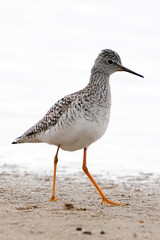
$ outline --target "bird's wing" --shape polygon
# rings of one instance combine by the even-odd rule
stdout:
[[[36,124],[25,132],[22,136],[26,135],[25,136],[27,137],[28,136],[34,135],[43,131],[47,130],[47,129],[56,125],[59,119],[68,109],[68,108],[72,102],[76,99],[77,94],[75,93],[73,93],[59,100],[55,105],[51,107],[44,117]]]

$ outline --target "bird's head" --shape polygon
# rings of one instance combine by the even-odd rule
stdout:
[[[125,71],[131,73],[140,77],[144,77],[143,76],[127,68],[122,65],[120,57],[116,52],[109,49],[105,49],[104,51],[103,49],[96,59],[93,67],[93,71],[96,70],[97,70],[104,73],[108,75],[108,76],[115,72],[120,71]]]

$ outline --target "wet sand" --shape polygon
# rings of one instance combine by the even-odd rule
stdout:
[[[119,183],[114,181],[100,178],[94,176],[100,186],[108,197],[110,199],[114,201],[119,201],[130,204],[127,206],[113,206],[107,207],[105,204],[101,205],[101,199],[93,186],[84,174],[80,173],[70,176],[57,176],[56,189],[56,197],[60,199],[58,202],[50,202],[47,200],[51,197],[52,177],[38,175],[25,173],[21,174],[17,172],[12,173],[2,172],[0,175],[0,204],[1,208],[0,215],[0,239],[3,240],[44,239],[48,240],[53,239],[61,240],[80,239],[111,239],[116,240],[141,239],[149,239],[156,240],[160,239],[160,177],[142,173],[137,177],[126,177],[119,179]]]

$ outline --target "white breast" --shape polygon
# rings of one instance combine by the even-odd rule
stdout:
[[[104,120],[106,121],[92,122],[85,120],[87,119],[81,118],[79,119],[74,122],[70,125],[66,125],[65,127],[61,128],[56,127],[56,126],[49,129],[45,132],[40,134],[38,137],[39,140],[46,143],[54,145],[60,145],[63,150],[72,151],[78,150],[87,147],[94,142],[100,138],[105,132],[107,128],[109,120],[109,114],[108,117]]]

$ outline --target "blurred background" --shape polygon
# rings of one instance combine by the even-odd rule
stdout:
[[[160,71],[159,62],[160,50],[159,46],[160,42],[160,2],[156,0],[115,1],[103,0],[83,0],[79,1],[69,0],[27,0],[8,0],[0,2],[0,135],[0,161],[1,171],[18,169],[22,171],[35,172],[42,174],[52,174],[54,157],[57,147],[44,144],[26,144],[12,145],[11,142],[43,117],[43,116],[54,103],[63,96],[76,91],[86,86],[89,80],[91,68],[96,57],[102,49],[109,48],[116,51],[121,57],[123,65],[145,76],[143,79],[125,72],[119,72],[112,75],[110,81],[112,93],[112,104],[110,124],[106,133],[101,139],[88,148],[88,167],[92,173],[105,177],[111,177],[130,175],[135,176],[141,172],[146,173],[160,174]],[[66,173],[73,174],[81,170],[83,150],[75,152],[60,151],[58,169],[60,174]]]

